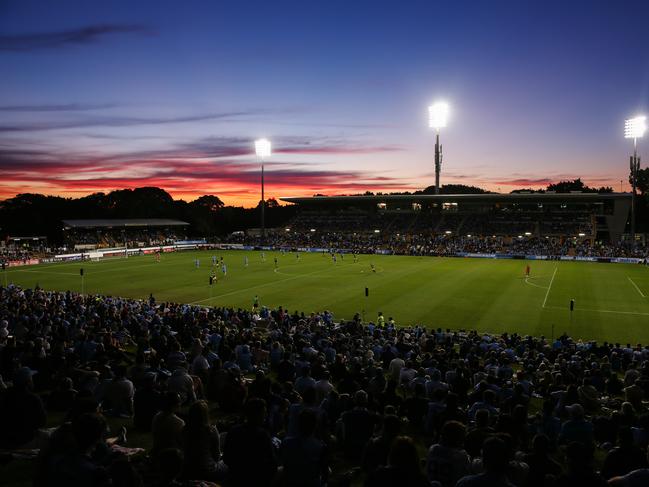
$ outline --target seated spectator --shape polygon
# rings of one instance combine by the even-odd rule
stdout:
[[[277,467],[273,444],[270,436],[264,427],[266,416],[266,404],[262,399],[254,398],[245,404],[246,419],[245,423],[234,426],[228,433],[226,438],[223,456],[224,461],[228,468],[227,480],[235,487],[260,486],[268,486],[273,482]]]
[[[465,476],[457,482],[456,487],[516,487],[507,479],[507,471],[509,464],[508,449],[505,443],[501,438],[493,437],[486,440],[483,446],[482,455],[482,464],[485,471],[481,474]]]
[[[76,397],[77,392],[74,388],[72,379],[68,377],[64,377],[59,382],[56,389],[51,393],[47,399],[47,407],[49,411],[65,412],[70,409]]]
[[[380,467],[368,476],[365,483],[365,487],[385,487],[392,486],[415,487],[427,487],[430,485],[421,470],[420,459],[412,439],[406,436],[399,436],[393,441],[388,458],[388,465]]]
[[[93,486],[101,487],[108,486],[112,484],[108,471],[92,458],[92,454],[101,441],[106,428],[105,420],[99,414],[84,413],[72,422],[72,431],[74,442],[72,448],[59,452],[51,461],[48,476],[48,484],[55,486],[68,486],[72,487]]]
[[[592,447],[587,447],[583,444],[578,442],[572,442],[566,447],[567,472],[560,476],[556,483],[557,487],[573,487],[578,486],[601,487],[608,484],[603,477],[594,470],[593,461],[593,451]]]
[[[168,391],[163,398],[161,410],[154,417],[152,422],[153,444],[153,454],[155,455],[164,449],[173,448],[182,449],[182,433],[185,423],[177,414],[181,404],[180,396],[174,392]]]
[[[325,444],[314,436],[318,420],[316,412],[311,409],[303,409],[298,415],[298,434],[284,439],[281,446],[281,461],[283,466],[282,485],[289,487],[319,487],[325,484],[327,473],[327,457]]]
[[[601,473],[605,479],[623,475],[631,471],[647,467],[647,459],[645,453],[638,447],[634,444],[632,430],[628,427],[622,427],[619,431],[619,446],[610,450],[605,457]]]
[[[525,455],[525,461],[529,467],[528,480],[528,487],[543,487],[547,485],[551,485],[559,476],[562,472],[561,465],[549,456],[551,444],[549,439],[545,435],[539,434],[533,438],[533,448],[531,453]]]
[[[141,387],[136,390],[134,397],[134,415],[133,419],[136,429],[147,432],[151,431],[152,423],[153,418],[161,408],[161,403],[163,399],[163,395],[156,389],[157,375],[153,372],[147,372],[143,377]]]
[[[219,433],[215,425],[210,424],[208,406],[205,401],[197,401],[191,405],[182,434],[182,438],[184,458],[184,477],[189,479],[198,480],[216,481],[221,477],[218,466],[221,454]]]
[[[106,410],[110,411],[111,415],[128,417],[132,416],[133,412],[134,384],[125,376],[127,371],[125,366],[118,366],[115,371],[115,376],[111,382],[106,388],[105,395]]]
[[[183,452],[177,449],[170,448],[161,451],[159,454],[159,465],[160,481],[152,487],[188,487],[190,486],[180,481],[179,478],[182,472],[184,461]]]
[[[174,392],[179,395],[182,405],[193,403],[196,399],[196,395],[194,387],[194,382],[192,378],[184,367],[177,367],[167,381],[167,388],[170,392]]]
[[[33,392],[33,382],[32,377],[36,372],[26,367],[21,367],[15,373],[13,379],[13,385],[0,394],[0,445],[4,448],[39,448],[37,433],[39,429],[45,427],[47,415],[40,397]]]
[[[566,408],[570,415],[570,419],[563,423],[558,441],[563,444],[577,442],[587,447],[591,447],[594,437],[593,423],[584,419],[584,412],[583,408],[580,404],[576,403]]]

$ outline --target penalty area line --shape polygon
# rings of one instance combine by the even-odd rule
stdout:
[[[545,296],[542,306],[542,308],[545,308],[550,291],[558,268],[558,266],[556,266],[553,273],[548,287]]]
[[[583,308],[575,308],[575,312],[579,311],[600,313],[617,314],[632,315],[649,316],[649,313],[645,312],[622,311],[610,310],[595,309]],[[568,307],[550,306],[545,306],[545,309],[568,310]]]
[[[646,298],[646,296],[637,285],[631,278],[627,276],[628,279],[634,287],[643,298]]]

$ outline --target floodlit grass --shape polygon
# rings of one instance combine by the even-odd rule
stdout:
[[[152,255],[95,262],[51,264],[9,269],[6,276],[7,280],[28,287],[39,286],[49,289],[81,291],[80,266],[85,269],[84,292],[146,299],[152,292],[158,301],[169,300],[199,304],[250,308],[257,294],[262,305],[309,312],[328,309],[338,318],[352,318],[355,312],[364,313],[366,320],[375,319],[379,310],[387,317],[393,316],[398,325],[422,324],[427,326],[551,336],[553,324],[555,336],[565,332],[576,338],[649,343],[649,268],[638,265],[571,262],[504,260],[361,255],[355,264],[351,254],[334,264],[329,255],[301,253],[298,260],[294,253],[267,252],[263,263],[260,252],[233,251],[166,253],[158,264]],[[225,278],[219,270],[217,283],[210,289],[209,282],[212,255],[224,257],[228,272]],[[532,277],[524,278],[524,269],[529,262]],[[569,307],[570,298],[575,299],[575,310],[571,315]],[[201,263],[199,270],[193,265],[196,257]],[[249,258],[249,266],[244,268],[244,255]],[[369,297],[365,297],[365,287],[369,288]],[[274,258],[278,258],[278,269],[274,265]],[[371,271],[370,264],[374,264],[376,272]]]

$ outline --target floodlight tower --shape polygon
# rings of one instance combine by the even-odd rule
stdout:
[[[640,165],[640,159],[637,154],[637,139],[642,137],[647,129],[646,120],[647,116],[637,116],[625,121],[625,127],[624,136],[628,139],[633,139],[634,149],[633,155],[630,158],[630,171],[632,187],[631,223],[631,236],[632,244],[635,245],[635,210],[636,188],[637,175]]]
[[[271,142],[264,138],[255,141],[255,150],[258,160],[261,164],[261,220],[262,240],[265,240],[265,198],[264,189],[265,191],[264,182],[264,160],[271,156]]]
[[[440,129],[446,127],[449,110],[448,104],[444,102],[439,101],[429,106],[429,128],[435,129],[436,133],[435,154],[435,194],[439,194],[440,188],[440,177],[442,161],[442,147],[439,141],[439,137]]]

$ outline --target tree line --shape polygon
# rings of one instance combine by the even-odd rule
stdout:
[[[151,218],[168,218],[181,220],[190,223],[192,236],[210,237],[224,235],[232,232],[260,226],[260,203],[255,207],[226,206],[217,195],[204,195],[193,201],[175,200],[165,190],[155,187],[141,187],[143,188],[116,190],[108,193],[99,192],[78,198],[68,198],[29,193],[21,194],[0,202],[0,237],[46,235],[51,242],[58,243],[63,241],[62,219]],[[639,170],[637,186],[640,196],[637,200],[637,215],[638,231],[649,232],[649,167]],[[549,191],[564,193],[575,191],[595,193],[609,193],[614,190],[609,187],[592,188],[586,185],[580,178],[549,184],[545,189],[521,189],[512,192],[526,192],[543,193]],[[281,206],[275,199],[268,199],[266,203],[265,221],[268,228],[283,226],[296,214],[296,205]],[[440,187],[440,194],[485,194],[490,192],[479,187],[457,184],[451,184]],[[434,185],[419,191],[388,194],[434,194]],[[366,195],[380,195],[384,193],[365,192]]]
[[[117,190],[107,193],[100,192],[77,198],[69,198],[28,193],[18,195],[0,202],[0,238],[4,239],[8,236],[47,236],[49,241],[55,243],[63,243],[63,227],[62,220],[73,219],[99,219],[162,218],[177,219],[189,223],[191,236],[209,237],[223,235],[248,228],[260,227],[260,204],[252,208],[225,205],[219,197],[214,195],[204,195],[191,202],[173,199],[171,195],[162,189],[154,187],[142,187],[143,188]],[[266,201],[265,219],[267,228],[282,225],[295,215],[295,206],[280,206],[274,198]]]

